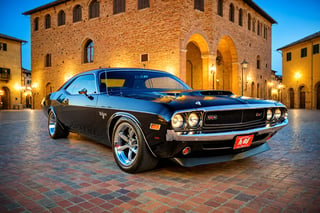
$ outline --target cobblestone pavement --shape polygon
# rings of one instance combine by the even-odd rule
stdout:
[[[320,212],[320,111],[302,110],[290,110],[290,124],[269,141],[271,150],[256,156],[241,160],[195,167],[191,168],[183,168],[169,161],[165,161],[153,171],[133,175],[122,172],[116,165],[113,159],[111,149],[89,140],[72,133],[67,139],[53,140],[49,138],[46,125],[46,118],[41,111],[0,111],[0,212],[137,212],[269,212]]]

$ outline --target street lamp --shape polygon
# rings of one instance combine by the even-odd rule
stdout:
[[[210,67],[210,71],[212,75],[213,79],[212,77],[213,81],[213,91],[215,89],[215,85],[214,80],[215,82],[215,76],[216,68],[213,63]]]
[[[244,69],[247,69],[248,63],[249,62],[245,61],[245,59],[241,62],[242,70],[242,80],[241,78],[242,84],[242,88],[241,86],[242,90],[240,91],[242,91],[241,94],[243,97],[243,73]]]

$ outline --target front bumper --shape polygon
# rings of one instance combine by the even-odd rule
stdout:
[[[252,156],[269,150],[270,149],[269,144],[265,143],[261,145],[246,151],[234,154],[223,155],[215,156],[204,157],[190,158],[182,158],[174,157],[176,158],[171,158],[171,160],[180,165],[186,167],[190,167],[208,164],[215,163],[225,162],[227,161],[238,160]]]
[[[167,157],[180,165],[188,167],[205,164],[216,163],[221,162],[241,159],[255,155],[270,149],[266,141],[289,123],[287,119],[282,122],[269,127],[257,128],[246,130],[203,134],[205,133],[195,134],[186,134],[182,135],[172,130],[167,130],[166,140],[167,139],[166,147],[169,155],[164,155],[161,157]],[[250,147],[242,149],[233,149],[236,136],[244,136],[246,135],[254,135],[254,138]],[[191,152],[185,156],[183,153],[183,148],[190,147]]]

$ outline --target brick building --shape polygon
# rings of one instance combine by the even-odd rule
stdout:
[[[275,20],[271,17],[251,0],[104,0],[59,0],[23,13],[31,16],[32,76],[32,81],[39,85],[39,96],[37,102],[46,94],[56,89],[67,79],[71,76],[82,71],[102,67],[141,67],[164,70],[174,74],[196,89],[218,89],[231,90],[236,94],[240,94],[262,98],[271,98],[270,89],[267,84],[271,78],[271,30]],[[244,70],[241,64],[244,60],[248,62],[248,67]]]
[[[320,109],[320,55],[319,51],[320,39],[320,31],[313,34],[305,37],[299,40],[289,44],[281,48],[278,49],[282,51],[283,80],[283,85],[285,86],[283,102],[289,107],[292,108]]]
[[[22,94],[21,87],[23,84],[22,69],[21,48],[22,44],[27,42],[7,35],[0,34],[0,109],[22,108]]]

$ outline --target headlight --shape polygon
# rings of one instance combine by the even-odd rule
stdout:
[[[272,119],[273,115],[273,113],[271,109],[268,109],[267,112],[267,120],[271,121],[270,120]]]
[[[184,124],[184,119],[182,115],[181,114],[178,114],[174,115],[171,121],[172,127],[176,129],[182,128]]]
[[[274,116],[276,120],[280,119],[281,115],[281,111],[278,107],[275,111],[275,112]]]
[[[282,116],[284,119],[288,119],[288,111],[286,110],[284,110],[282,114]]]
[[[195,113],[191,113],[188,118],[188,123],[191,128],[197,127],[199,124],[199,120],[200,120],[199,116]]]

